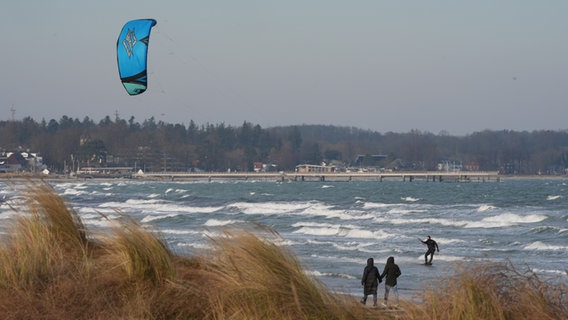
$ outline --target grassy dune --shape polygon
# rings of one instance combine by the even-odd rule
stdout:
[[[116,222],[108,232],[95,235],[86,230],[76,212],[46,184],[30,182],[25,192],[26,210],[15,209],[18,213],[0,243],[0,319],[277,319],[568,319],[567,284],[544,282],[532,273],[520,273],[510,264],[481,264],[465,268],[458,266],[456,274],[432,288],[425,288],[421,302],[402,301],[400,309],[374,309],[361,306],[357,297],[335,295],[316,279],[307,275],[293,253],[273,242],[278,236],[274,231],[260,226],[250,230],[226,231],[222,237],[211,239],[213,250],[206,255],[191,257],[175,255],[158,235],[145,229],[135,221],[126,217]]]

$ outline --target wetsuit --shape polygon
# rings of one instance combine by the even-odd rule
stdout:
[[[431,264],[432,262],[433,256],[436,250],[437,251],[439,252],[439,248],[437,242],[430,238],[429,238],[425,241],[423,241],[421,240],[422,243],[427,245],[428,249],[426,253],[425,254],[425,264]],[[430,254],[430,259],[428,262],[428,257]]]

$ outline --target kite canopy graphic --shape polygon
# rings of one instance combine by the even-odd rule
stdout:
[[[143,93],[147,87],[147,56],[150,31],[153,26],[157,24],[156,20],[152,19],[142,19],[138,20],[133,20],[128,22],[124,25],[117,41],[117,59],[120,78],[125,89],[131,95],[137,95]]]

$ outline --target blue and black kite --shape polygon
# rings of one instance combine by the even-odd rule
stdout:
[[[117,41],[117,59],[120,78],[127,92],[131,95],[137,95],[143,93],[147,87],[147,57],[149,38],[151,29],[157,22],[153,19],[142,19],[138,20],[132,20],[125,24]]]

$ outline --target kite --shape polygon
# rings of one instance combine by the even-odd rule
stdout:
[[[140,19],[127,22],[122,29],[117,41],[117,56],[118,68],[121,81],[127,92],[131,95],[137,95],[146,91],[147,85],[147,55],[150,32],[151,28],[157,24],[156,20],[152,19]]]

